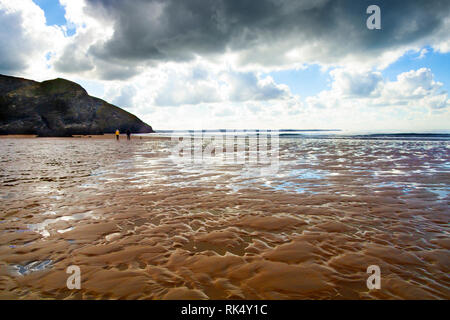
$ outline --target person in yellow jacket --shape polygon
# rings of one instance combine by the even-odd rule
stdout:
[[[115,133],[116,139],[119,140],[119,137],[120,133],[118,129],[117,129]]]

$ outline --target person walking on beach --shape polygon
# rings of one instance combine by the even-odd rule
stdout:
[[[131,138],[131,132],[128,128],[126,132],[127,138],[127,140],[130,140]]]
[[[116,139],[117,140],[119,140],[119,135],[120,133],[118,129],[117,129],[115,133]]]

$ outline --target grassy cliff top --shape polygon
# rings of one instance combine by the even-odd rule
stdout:
[[[40,89],[43,93],[48,94],[60,94],[75,91],[79,91],[87,94],[86,90],[76,83],[65,79],[59,78],[56,79],[44,81],[40,83]]]

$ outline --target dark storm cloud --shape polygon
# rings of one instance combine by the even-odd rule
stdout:
[[[90,52],[98,58],[113,61],[183,61],[192,59],[196,55],[211,55],[224,53],[228,50],[244,52],[242,59],[243,63],[250,63],[254,62],[266,65],[282,63],[282,58],[276,57],[282,52],[298,46],[317,46],[317,61],[337,59],[349,55],[378,55],[386,49],[394,49],[402,45],[411,44],[430,36],[441,28],[450,11],[450,0],[412,0],[408,1],[392,0],[386,1],[366,0],[358,1],[342,0],[338,1],[324,0],[172,0],[165,1],[159,0],[148,1],[142,0],[127,1],[117,0],[88,0],[89,5],[85,12],[91,15],[102,15],[114,20],[114,35],[109,41],[97,43],[90,48]],[[382,30],[367,30],[366,25],[366,8],[373,4],[379,5],[382,13]],[[310,61],[297,61],[301,63]]]
[[[81,53],[78,49],[76,43],[67,46],[59,60],[55,62],[54,66],[57,71],[68,73],[75,73],[87,71],[92,70],[94,66],[87,55]]]

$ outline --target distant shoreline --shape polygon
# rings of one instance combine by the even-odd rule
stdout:
[[[311,132],[324,131],[329,130],[305,130],[298,133],[290,132],[279,132],[279,138],[292,139],[333,139],[380,140],[390,140],[433,141],[450,141],[450,134],[444,133],[394,133],[354,134],[307,134],[299,133],[307,131]],[[157,131],[151,134],[131,134],[131,140],[169,140],[175,137],[179,138],[190,135],[194,137],[199,131],[192,130],[181,131]],[[34,138],[45,139],[84,139],[107,140],[115,140],[115,134],[110,133],[99,135],[74,135],[70,137],[41,137],[37,135],[29,134],[20,134],[0,135],[0,139],[30,139]],[[223,131],[208,130],[203,132],[206,138],[210,133],[213,137],[215,133],[219,135],[223,133]],[[245,137],[246,130],[236,131],[236,137]],[[251,135],[270,134],[270,131],[265,131],[258,133],[247,132]],[[126,134],[120,134],[121,138],[126,140]]]
[[[15,134],[17,135],[11,134],[13,135],[0,135],[0,139],[30,139],[34,138],[39,139],[83,139],[106,140],[115,140],[115,134],[91,135],[74,135],[70,137],[40,137],[37,135],[27,135]],[[139,140],[143,139],[150,140],[167,140],[171,138],[156,136],[144,136],[137,134],[133,135],[132,133],[131,138],[133,140]],[[127,140],[126,139],[126,134],[120,134],[120,138]]]

